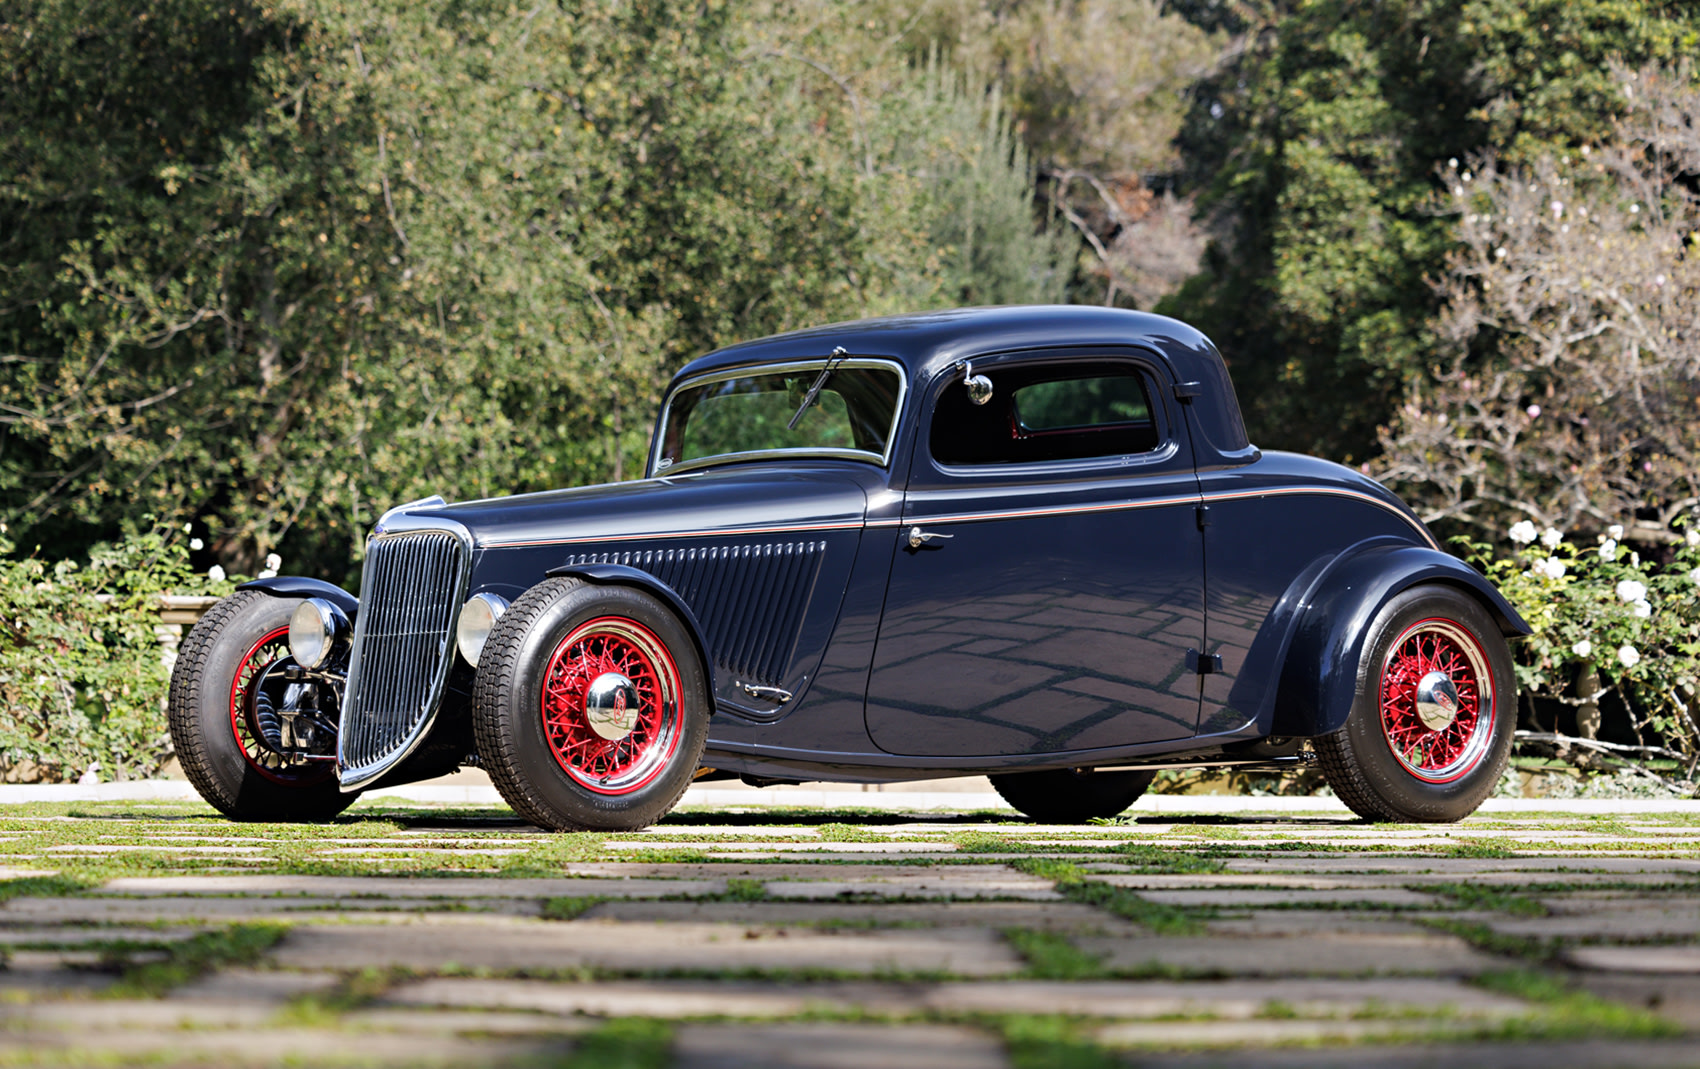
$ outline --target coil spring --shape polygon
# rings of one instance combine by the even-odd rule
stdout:
[[[281,727],[281,717],[276,711],[271,698],[262,688],[255,696],[255,719],[258,730],[265,744],[274,751],[282,752]]]

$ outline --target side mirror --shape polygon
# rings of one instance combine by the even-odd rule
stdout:
[[[964,362],[965,387],[970,401],[977,406],[982,406],[989,402],[993,395],[993,386],[989,378],[974,373],[971,362]]]

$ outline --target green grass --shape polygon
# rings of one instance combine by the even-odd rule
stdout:
[[[599,1028],[582,1036],[571,1053],[559,1063],[562,1069],[665,1069],[671,1062],[672,1027],[666,1022],[648,1018],[626,1017],[611,1019]]]
[[[272,924],[240,924],[223,929],[201,933],[186,941],[166,945],[167,960],[126,966],[120,981],[107,991],[113,997],[157,997],[218,968],[255,965],[287,934],[288,926]]]
[[[1127,1063],[1084,1037],[1080,1023],[1065,1017],[1032,1015],[1010,1015],[992,1019],[989,1023],[1001,1033],[1013,1069],[1125,1069]]]
[[[596,905],[608,900],[605,896],[559,896],[545,900],[542,907],[541,915],[545,920],[564,921],[575,920]]]
[[[1457,936],[1479,949],[1493,954],[1521,959],[1532,964],[1543,965],[1551,963],[1557,956],[1561,948],[1557,942],[1528,937],[1502,934],[1485,925],[1460,921],[1442,917],[1419,918],[1418,922],[1430,928]]]
[[[1453,900],[1466,908],[1481,909],[1527,917],[1541,917],[1549,915],[1550,911],[1538,900],[1507,891],[1503,888],[1464,883],[1441,883],[1425,885],[1412,885],[1411,890],[1431,892],[1442,895]]]
[[[1117,846],[1114,852],[1125,857],[1142,873],[1202,874],[1225,871],[1226,866],[1222,861],[1180,849],[1139,842],[1128,842]]]
[[[1024,928],[1008,928],[1003,930],[1003,936],[1028,963],[1027,975],[1036,979],[1059,980],[1075,980],[1099,978],[1106,975],[1100,956],[1083,951],[1065,937],[1056,933]]]
[[[1472,982],[1487,990],[1527,1000],[1541,1007],[1538,1014],[1493,1025],[1486,1038],[1509,1040],[1563,1040],[1607,1037],[1648,1039],[1669,1038],[1684,1034],[1679,1026],[1644,1010],[1599,998],[1574,988],[1552,973],[1520,969],[1483,973]]]
[[[56,874],[40,876],[20,877],[0,881],[0,902],[22,897],[65,897],[77,894],[96,885],[94,880]]]
[[[1089,879],[1086,872],[1075,862],[1040,858],[1021,858],[1011,862],[1012,866],[1031,875],[1053,880],[1057,891],[1071,900],[1099,908],[1145,927],[1158,935],[1195,935],[1204,932],[1203,917],[1199,912],[1150,900],[1130,890]]]

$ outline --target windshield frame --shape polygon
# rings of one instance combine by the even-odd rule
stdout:
[[[646,477],[657,478],[717,465],[769,459],[824,458],[851,460],[889,468],[910,389],[907,376],[901,364],[894,360],[867,356],[847,356],[836,359],[825,355],[815,358],[758,364],[706,373],[683,380],[670,389],[663,401],[648,459]],[[845,370],[873,368],[890,372],[897,380],[898,390],[883,453],[850,448],[820,447],[792,447],[719,454],[674,463],[658,471],[656,466],[661,458],[673,405],[678,395],[687,390],[741,378],[803,371],[819,374],[831,362],[834,372],[822,389],[822,393],[830,391],[833,377]]]

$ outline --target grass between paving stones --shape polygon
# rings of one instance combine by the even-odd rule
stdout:
[[[0,881],[0,903],[19,897],[65,897],[78,894],[96,885],[94,880],[58,874],[39,876],[19,877]]]
[[[1139,924],[1160,935],[1194,935],[1204,933],[1204,918],[1214,914],[1207,910],[1194,910],[1149,900],[1130,890],[1090,879],[1087,873],[1075,862],[1036,858],[1020,858],[1011,862],[1012,867],[1028,874],[1052,880],[1056,890],[1070,900],[1103,909],[1115,915]]]
[[[1125,856],[1138,872],[1144,874],[1166,873],[1171,874],[1202,874],[1222,872],[1228,867],[1218,859],[1179,849],[1140,842],[1128,842],[1113,848],[1116,854]]]
[[[606,896],[558,896],[544,900],[540,915],[544,920],[561,921],[571,921],[577,919],[594,906],[609,900]]]
[[[1494,992],[1523,999],[1540,1007],[1537,1013],[1487,1025],[1472,1034],[1477,1038],[1507,1041],[1545,1040],[1549,1041],[1597,1038],[1644,1039],[1672,1038],[1684,1034],[1681,1027],[1642,1009],[1605,1000],[1570,986],[1557,976],[1527,968],[1483,973],[1472,980],[1475,985]]]
[[[1087,1038],[1082,1020],[1067,1017],[1032,1015],[1009,1015],[982,1020],[1001,1034],[1012,1069],[1125,1069],[1126,1063]]]
[[[1461,883],[1409,884],[1409,890],[1442,895],[1469,909],[1481,909],[1527,917],[1544,917],[1550,914],[1548,908],[1539,901],[1496,886]]]
[[[365,1008],[397,985],[416,978],[417,974],[412,970],[400,967],[381,968],[369,967],[342,976],[336,985],[325,991],[311,992],[293,997],[276,1016],[275,1023],[281,1026],[322,1027],[335,1024],[343,1014]]]
[[[1498,933],[1487,925],[1442,917],[1415,918],[1416,922],[1432,929],[1457,936],[1476,948],[1492,954],[1519,959],[1533,965],[1550,965],[1556,960],[1562,948],[1561,941]]]
[[[1059,933],[1023,928],[1013,927],[1002,930],[1002,935],[1027,962],[1026,976],[1034,979],[1053,980],[1077,980],[1101,978],[1107,974],[1102,964],[1102,956],[1083,952],[1069,939]]]
[[[226,928],[202,933],[182,942],[161,944],[166,960],[129,964],[118,961],[124,970],[120,980],[105,992],[109,997],[140,998],[160,997],[172,989],[222,967],[256,965],[288,932],[288,926],[273,924],[237,924]]]
[[[600,1027],[578,1038],[572,1051],[565,1059],[554,1063],[560,1069],[662,1069],[671,1064],[672,1023],[651,1018],[624,1017],[611,1019]]]

